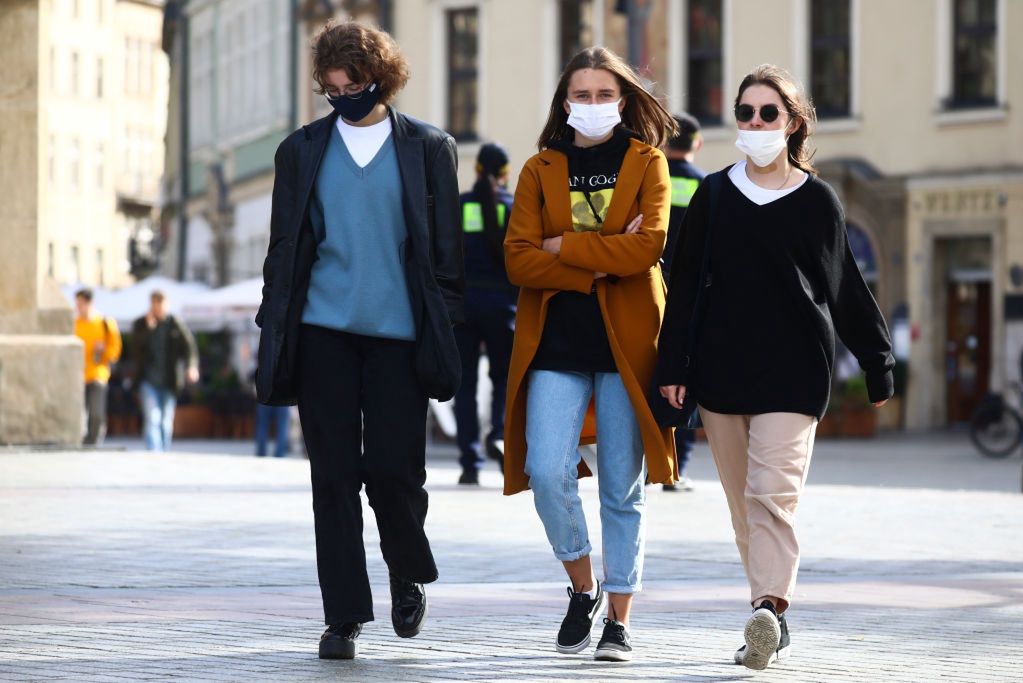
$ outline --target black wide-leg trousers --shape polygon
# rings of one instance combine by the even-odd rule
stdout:
[[[363,484],[376,517],[383,557],[391,573],[423,584],[437,580],[437,569],[424,528],[428,505],[425,462],[427,396],[420,387],[415,370],[415,342],[356,335],[303,324],[298,349],[298,406],[306,447],[310,459],[318,572],[326,624],[373,621],[373,605],[366,565],[360,492]]]

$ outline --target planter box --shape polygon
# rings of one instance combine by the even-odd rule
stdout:
[[[178,405],[175,412],[173,434],[174,438],[211,438],[214,434],[214,416],[212,410],[206,405],[186,404]]]

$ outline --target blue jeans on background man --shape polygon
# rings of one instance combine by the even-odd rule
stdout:
[[[557,559],[571,561],[589,555],[592,550],[578,490],[577,469],[580,459],[578,441],[591,395],[595,395],[597,434],[597,470],[600,506],[604,576],[603,589],[609,593],[629,594],[641,591],[645,538],[645,460],[640,428],[620,375],[616,373],[587,373],[534,370],[529,373],[526,424],[527,455],[525,469],[529,477],[535,505]]]
[[[460,464],[464,470],[480,470],[485,463],[485,455],[481,446],[477,391],[481,342],[485,348],[489,365],[489,375],[493,388],[491,407],[491,429],[486,438],[488,446],[504,438],[504,419],[506,387],[514,334],[515,302],[514,295],[504,290],[468,288],[464,300],[466,323],[455,326],[454,331],[462,366],[462,380],[454,398],[454,412],[457,425],[457,441],[460,452]]]
[[[288,452],[289,440],[290,406],[270,406],[257,403],[256,408],[255,436],[256,442],[256,456],[267,456],[267,448],[269,437],[270,425],[273,424],[275,429],[275,457],[284,457]]]
[[[154,451],[168,451],[171,444],[176,404],[176,395],[172,390],[143,381],[140,385],[140,392],[142,404],[143,432],[147,450]]]

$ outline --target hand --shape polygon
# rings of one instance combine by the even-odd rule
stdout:
[[[659,387],[660,394],[676,409],[681,409],[686,393],[686,386],[682,385],[668,385]]]
[[[542,249],[547,252],[556,255],[560,254],[560,250],[562,241],[562,236],[544,239],[542,243]]]
[[[598,279],[605,278],[607,277],[607,273],[600,272],[596,272],[594,275],[594,279]]]
[[[888,401],[888,399],[886,399],[881,401],[873,403],[873,407],[879,408],[885,405]]]
[[[642,222],[643,218],[643,214],[638,214],[627,226],[625,230],[625,234],[635,234],[639,232]]]
[[[190,383],[197,383],[199,380],[199,370],[194,367],[190,367],[187,371],[187,381]]]

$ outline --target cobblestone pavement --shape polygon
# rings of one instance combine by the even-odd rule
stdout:
[[[431,457],[429,531],[443,578],[428,588],[430,616],[419,638],[400,641],[389,629],[386,570],[378,555],[372,514],[367,506],[367,537],[378,619],[363,630],[360,658],[350,662],[320,662],[314,649],[322,624],[315,570],[307,462],[300,458],[266,459],[181,452],[158,455],[132,451],[0,452],[0,680],[344,680],[348,681],[519,680],[851,681],[1020,680],[1023,661],[1017,638],[1023,618],[1023,495],[1019,495],[1020,458],[994,462],[975,455],[961,435],[819,443],[798,518],[804,561],[790,618],[794,657],[759,674],[729,663],[747,614],[745,584],[731,536],[726,506],[705,446],[699,445],[693,467],[696,491],[670,494],[650,486],[646,578],[633,613],[634,663],[614,665],[553,653],[553,639],[565,607],[564,578],[546,543],[529,494],[501,497],[499,473],[486,470],[479,490],[456,487],[457,467],[443,448]],[[597,526],[595,485],[588,479],[582,491],[592,529]]]

